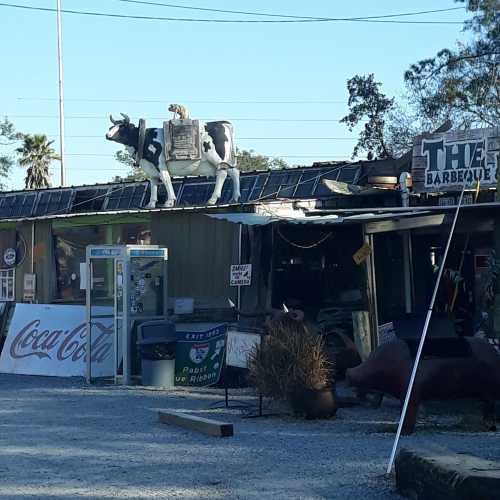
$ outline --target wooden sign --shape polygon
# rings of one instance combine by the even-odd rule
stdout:
[[[353,257],[354,262],[358,265],[362,264],[368,257],[370,254],[372,250],[369,244],[368,243],[364,243],[362,247],[355,252],[352,257]]]
[[[415,140],[413,149],[412,170],[413,192],[437,192],[460,191],[465,181],[466,188],[477,189],[478,183],[481,189],[496,187],[496,174],[499,158],[500,128],[494,128],[458,131],[419,136]]]
[[[261,339],[260,335],[250,333],[246,333],[234,331],[228,331],[227,334],[226,357],[226,365],[241,368],[248,368],[248,364],[250,355],[260,344]]]

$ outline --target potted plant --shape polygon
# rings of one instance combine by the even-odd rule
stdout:
[[[254,351],[250,357],[250,378],[254,384],[263,395],[278,400],[283,400],[288,403],[295,414],[309,418],[326,418],[334,415],[336,411],[336,404],[334,391],[333,368],[324,349],[324,344],[322,338],[314,332],[307,328],[301,318],[291,311],[272,319],[267,324],[267,335],[263,337],[261,344]]]

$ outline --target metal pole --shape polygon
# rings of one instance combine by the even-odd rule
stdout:
[[[415,378],[428,329],[433,310],[434,305],[447,257],[454,231],[462,203],[467,181],[467,176],[473,161],[477,147],[477,142],[471,155],[468,167],[464,175],[464,179],[451,228],[435,284],[433,293],[429,307],[415,360],[404,403],[398,427],[386,473],[390,474],[392,469],[402,428],[412,391]]]
[[[62,51],[61,17],[60,8],[61,10],[61,0],[57,0],[57,28],[58,50],[59,94],[59,115],[60,137],[60,182],[61,186],[65,186],[65,171],[64,148],[64,99],[63,76]]]

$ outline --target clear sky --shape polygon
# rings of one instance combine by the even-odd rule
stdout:
[[[442,47],[452,47],[463,35],[461,25],[439,25],[339,22],[272,24],[224,24],[122,19],[68,14],[62,15],[65,104],[67,184],[76,185],[110,181],[114,175],[124,175],[127,169],[112,158],[118,146],[105,140],[104,135],[110,125],[108,115],[125,112],[134,120],[145,117],[149,126],[158,126],[172,115],[166,110],[169,103],[185,104],[194,119],[231,119],[235,127],[237,146],[271,156],[281,156],[291,164],[310,164],[314,161],[345,159],[349,157],[355,141],[344,125],[336,123],[347,111],[346,80],[355,74],[374,73],[388,95],[400,95],[404,92],[403,73],[412,62],[434,55]],[[1,75],[0,116],[8,116],[21,132],[46,134],[58,141],[57,37],[55,13],[23,10],[0,6]],[[322,17],[357,17],[450,8],[460,6],[451,0],[382,0],[318,1],[274,0],[169,0],[176,5]],[[119,0],[62,0],[62,9],[146,16],[233,19],[259,19],[255,16],[233,15],[127,3]],[[463,21],[466,16],[464,9],[399,19],[416,20]],[[12,4],[54,8],[57,0],[5,0]],[[22,189],[24,172],[17,167],[8,187]],[[59,185],[59,167],[53,164],[52,185]],[[168,0],[150,0],[167,4]]]

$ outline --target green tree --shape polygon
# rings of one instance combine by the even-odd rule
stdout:
[[[0,189],[5,189],[5,184],[1,181],[8,179],[11,172],[12,167],[14,163],[14,159],[8,151],[9,147],[15,144],[23,138],[23,134],[15,130],[13,123],[9,121],[7,117],[4,117],[3,121],[0,121]]]
[[[382,83],[375,81],[374,74],[366,76],[355,75],[347,81],[349,113],[341,119],[341,123],[345,123],[350,131],[354,130],[361,122],[365,121],[359,135],[358,140],[353,151],[352,158],[358,156],[360,151],[367,151],[369,159],[375,155],[380,158],[391,158],[394,153],[386,139],[386,124],[389,114],[394,108],[394,99],[383,94],[380,89]]]
[[[113,180],[116,182],[127,181],[141,181],[146,179],[146,176],[144,172],[140,167],[136,165],[134,158],[125,150],[120,150],[115,153],[115,160],[123,165],[127,166],[129,169],[128,173],[124,176],[115,176]]]
[[[450,118],[456,126],[463,128],[477,126],[498,126],[500,119],[500,13],[498,0],[454,0],[460,3],[465,3],[467,11],[473,13],[473,17],[465,23],[464,29],[470,36],[467,41],[459,43],[455,49],[442,49],[434,57],[422,60],[411,66],[404,76],[413,102],[419,112],[430,119],[439,120]]]
[[[236,153],[238,169],[243,172],[257,170],[282,169],[290,167],[283,159],[277,157],[273,158],[258,154],[251,150],[241,150],[237,149]],[[144,180],[146,176],[140,167],[136,166],[135,162],[131,155],[126,151],[120,150],[115,153],[115,160],[129,168],[129,172],[125,177],[119,176],[114,176],[114,181],[119,182],[125,180],[135,180],[137,181]]]
[[[239,150],[237,147],[236,153],[238,169],[243,172],[247,171],[277,169],[284,169],[290,166],[282,159],[277,157],[271,158],[267,156],[258,154],[251,150]]]
[[[49,141],[45,135],[41,134],[33,134],[35,135],[26,134],[23,138],[23,143],[16,151],[19,157],[18,164],[27,168],[27,174],[25,180],[25,185],[26,189],[33,189],[50,187],[50,183],[49,166],[53,160],[59,160],[60,158],[52,147],[53,141]]]

